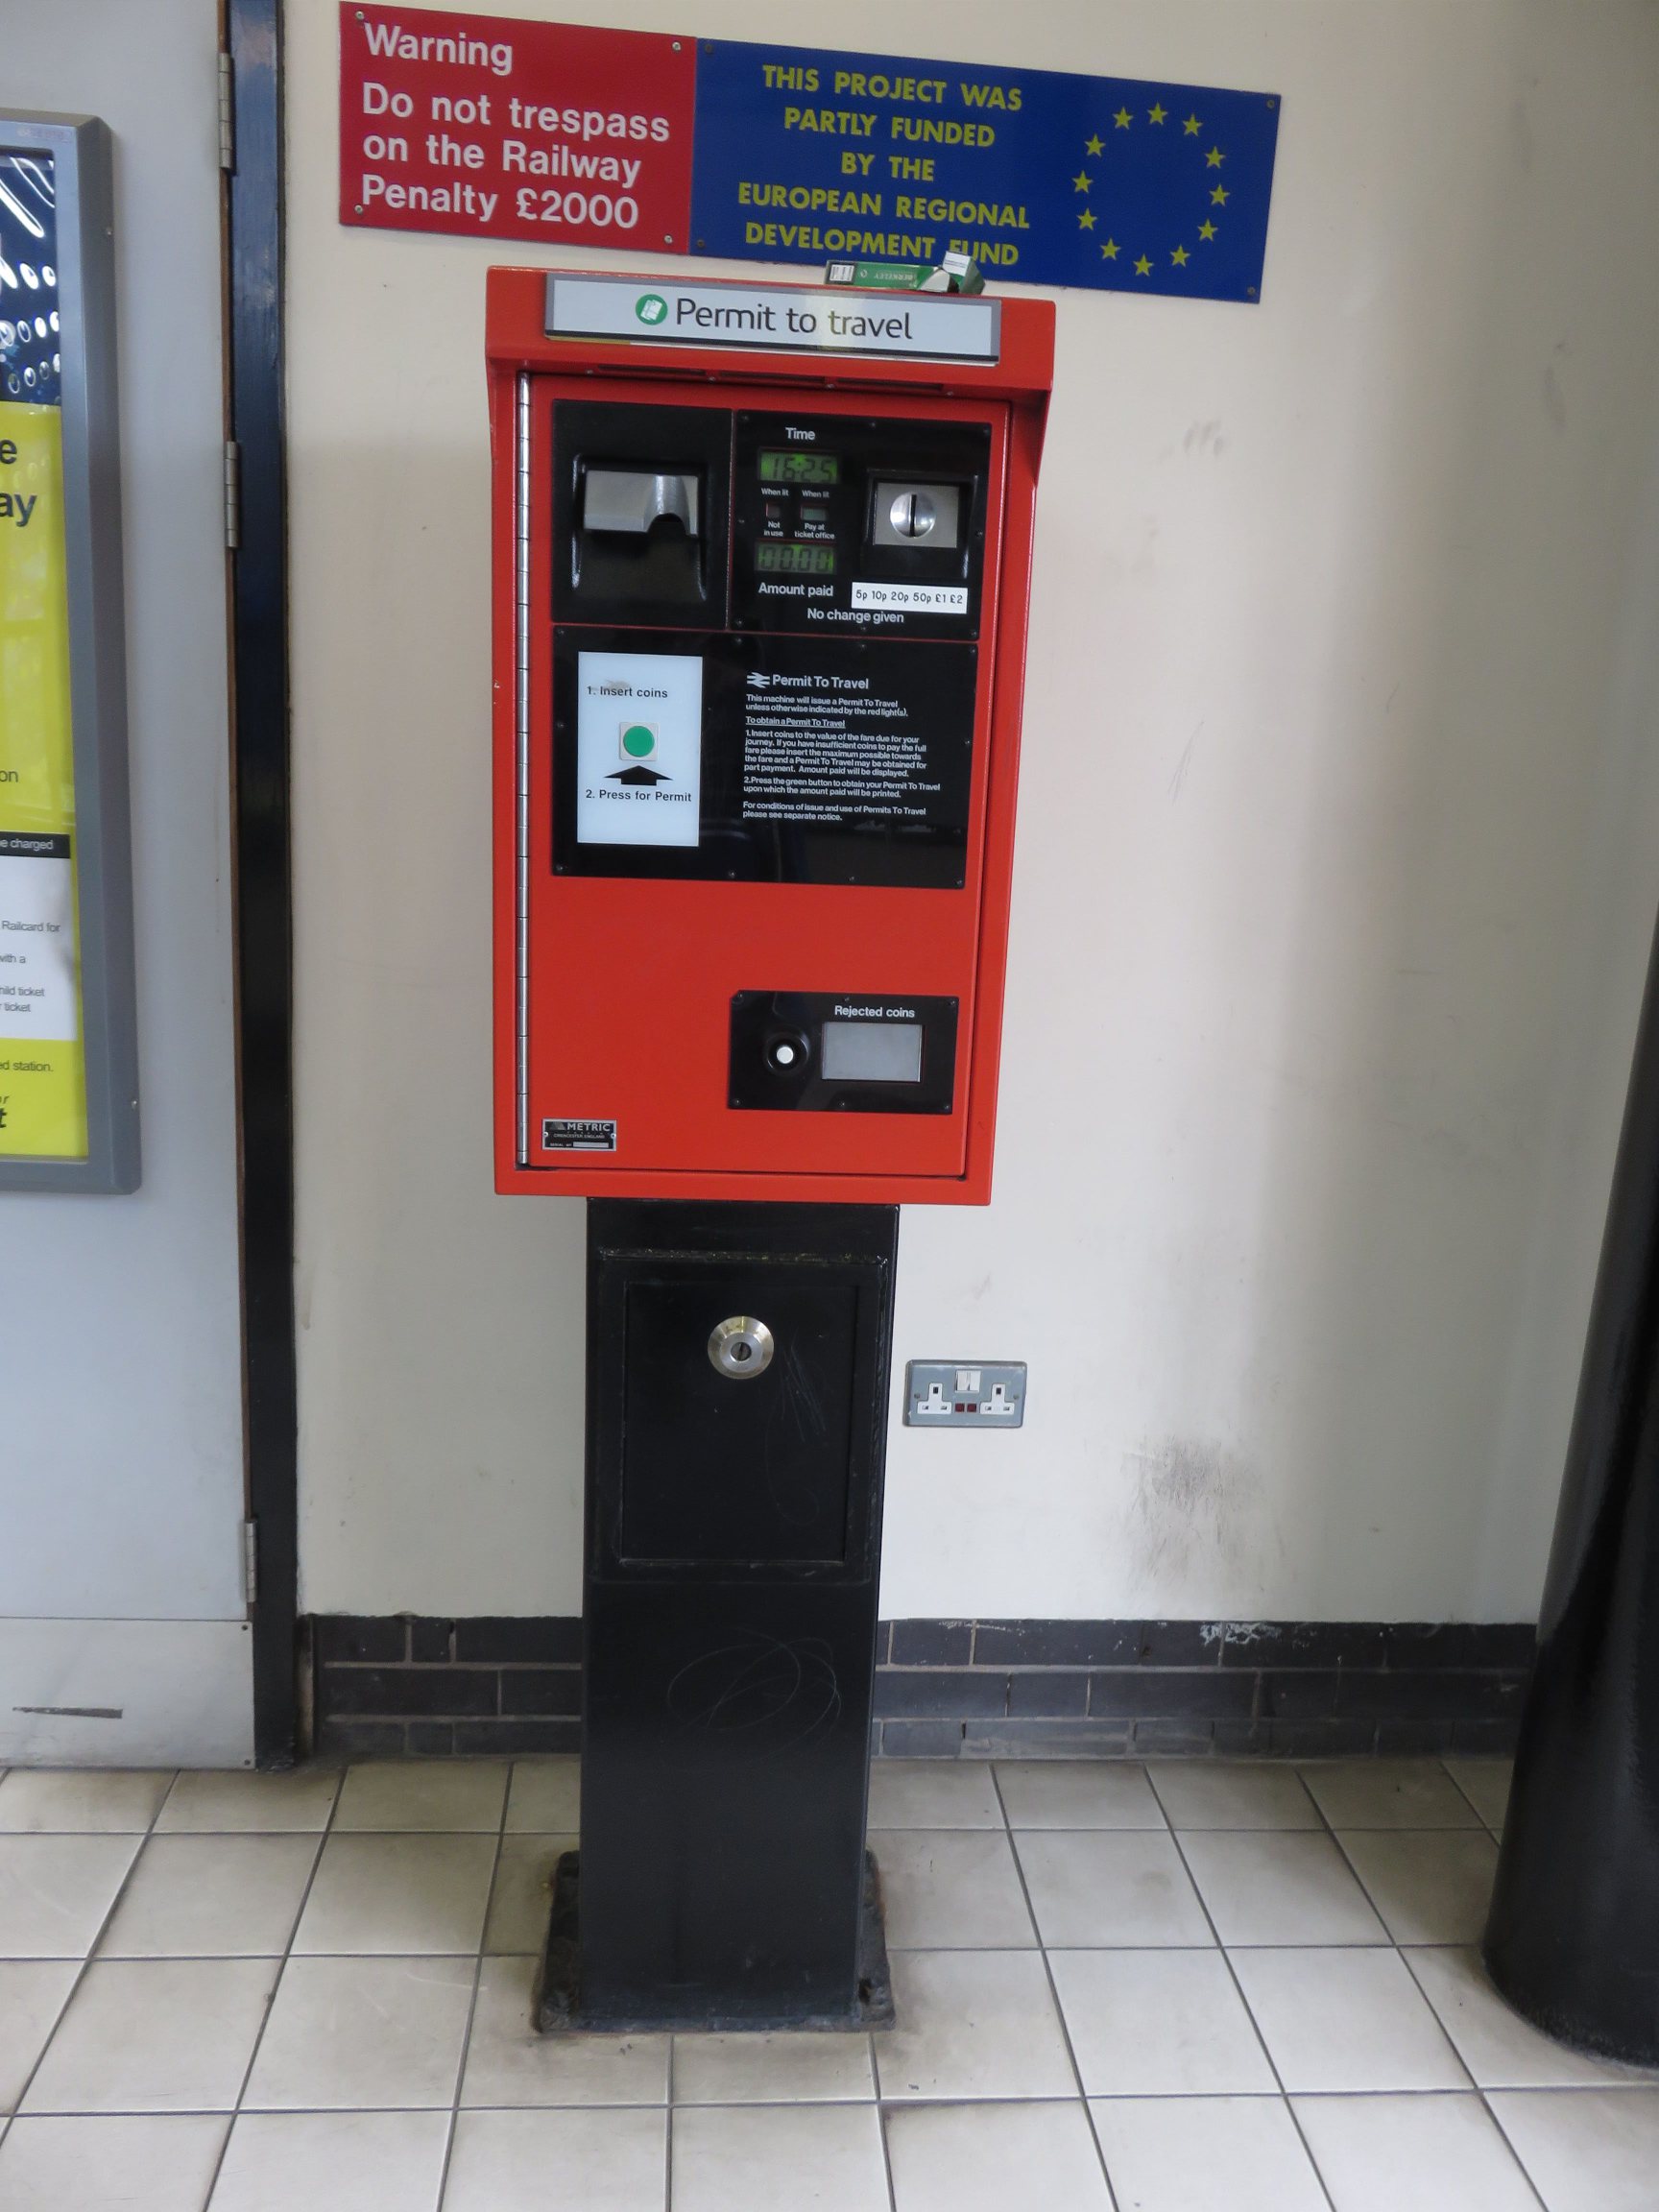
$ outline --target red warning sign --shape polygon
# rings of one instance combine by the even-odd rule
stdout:
[[[651,251],[688,252],[696,54],[693,38],[441,12],[351,5],[341,6],[341,220],[346,225]]]

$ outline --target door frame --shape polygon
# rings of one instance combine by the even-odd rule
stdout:
[[[254,1574],[251,1575],[255,1758],[260,1767],[287,1765],[299,1751],[297,1391],[294,1290],[294,1135],[288,626],[283,374],[282,0],[222,0],[222,75],[228,77],[229,136],[224,208],[226,292],[228,537],[233,893],[236,945],[237,1089],[248,1512],[253,1530]]]

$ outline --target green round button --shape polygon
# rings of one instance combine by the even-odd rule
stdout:
[[[645,758],[655,751],[657,741],[655,733],[645,726],[634,726],[625,731],[622,737],[622,749],[631,758]]]

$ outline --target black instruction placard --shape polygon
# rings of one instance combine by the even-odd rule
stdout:
[[[823,654],[809,645],[775,640],[763,657],[768,665],[746,671],[742,725],[741,818],[748,824],[781,824],[870,833],[961,833],[966,828],[971,751],[962,741],[962,715],[972,716],[972,668],[963,698],[941,701],[937,679],[952,674],[950,652],[866,654],[855,671],[844,648]]]
[[[865,638],[651,634],[700,663],[701,734],[697,841],[657,845],[603,844],[577,837],[578,665],[583,653],[637,649],[640,634],[568,628],[556,633],[553,854],[555,871],[579,874],[955,888],[965,883],[979,653],[974,643]]]

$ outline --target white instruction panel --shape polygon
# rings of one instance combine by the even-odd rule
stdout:
[[[0,1040],[71,1042],[79,1036],[73,868],[67,836],[0,836]]]
[[[578,654],[576,838],[582,844],[695,847],[699,842],[702,738],[703,663],[699,656],[586,652]]]

